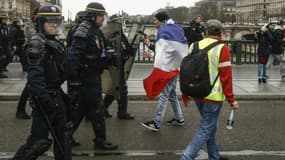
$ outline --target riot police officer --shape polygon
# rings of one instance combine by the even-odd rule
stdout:
[[[102,98],[101,75],[102,71],[106,66],[106,58],[105,40],[104,35],[99,28],[103,25],[104,17],[106,13],[105,9],[102,4],[94,2],[87,4],[85,12],[86,16],[83,21],[78,27],[74,33],[71,46],[68,51],[68,59],[72,67],[72,73],[73,75],[71,81],[69,82],[70,86],[70,93],[73,100],[78,102],[78,108],[77,115],[78,119],[74,125],[76,130],[85,115],[91,121],[93,130],[96,138],[94,140],[95,145],[95,149],[104,149],[113,150],[119,147],[106,140],[106,132],[104,114],[104,107]]]
[[[37,32],[33,35],[27,47],[27,57],[29,65],[28,72],[28,77],[27,77],[30,94],[30,104],[33,108],[32,115],[32,121],[31,134],[28,138],[25,144],[20,147],[13,158],[13,160],[33,160],[48,150],[52,143],[52,141],[49,137],[49,132],[51,133],[54,144],[54,155],[56,160],[67,160],[71,159],[71,149],[68,142],[71,139],[67,139],[66,134],[66,105],[63,99],[63,92],[60,85],[66,80],[66,73],[67,59],[65,49],[62,43],[61,43],[55,38],[59,33],[62,26],[63,18],[59,9],[54,6],[43,6],[38,11],[36,21],[36,28]]]
[[[23,48],[23,44],[25,43],[25,37],[23,29],[21,29],[21,27],[23,24],[22,20],[17,18],[13,20],[12,25],[10,29],[9,36],[11,40],[12,49],[14,50],[15,55],[17,55],[20,59],[20,64],[21,62],[23,72],[25,72],[27,71],[27,67],[26,54]]]
[[[27,19],[24,28],[25,39],[24,50],[26,54],[27,47],[30,42],[30,41],[32,37],[36,32],[35,25],[36,27],[36,23],[37,13],[39,9],[40,8],[36,8],[33,12],[31,18],[32,19]],[[27,114],[25,110],[26,110],[26,104],[28,100],[29,94],[28,85],[27,82],[23,90],[22,91],[21,95],[18,102],[16,114],[16,118],[21,119],[31,119],[31,116]]]
[[[121,32],[121,39],[120,50],[118,56],[112,57],[118,59],[112,62],[118,63],[113,65],[118,66],[120,75],[119,86],[120,87],[119,91],[119,95],[117,99],[118,105],[118,111],[117,115],[118,119],[125,119],[129,120],[134,119],[134,116],[128,113],[127,111],[128,99],[127,95],[128,93],[126,80],[127,80],[125,76],[125,70],[124,65],[125,67],[125,62],[132,56],[134,56],[134,51],[128,40],[126,36],[123,32],[122,28],[119,32]],[[114,100],[116,96],[107,93],[104,99],[105,113],[104,111],[105,117],[112,117],[112,116],[108,110],[108,108]],[[110,17],[110,23],[120,23],[122,27],[123,19],[122,21],[122,16],[118,14],[115,14]],[[115,43],[109,42],[111,45],[111,47],[115,48],[115,46],[112,46]],[[116,36],[116,34],[120,34],[115,32],[110,36]],[[115,38],[112,37],[108,37],[109,41]]]
[[[71,27],[71,28],[68,32],[66,40],[67,44],[67,48],[69,48],[71,46],[72,42],[72,38],[74,33],[78,27],[81,22],[82,22],[84,17],[85,17],[85,11],[79,11],[76,15],[75,20]]]
[[[8,16],[6,13],[0,13],[0,78],[8,78],[8,76],[3,72],[5,71],[7,66],[10,62],[12,60],[12,56],[10,50],[10,43],[9,39],[7,22],[9,17]]]
[[[73,37],[73,36],[80,23],[83,21],[85,15],[85,11],[79,11],[76,15],[74,23],[73,23],[71,28],[68,32],[66,39],[66,47],[68,51],[71,46]],[[81,144],[78,141],[73,138],[72,139],[72,147],[78,146]],[[71,81],[68,81],[67,86],[68,93],[70,93],[70,87],[69,82]]]

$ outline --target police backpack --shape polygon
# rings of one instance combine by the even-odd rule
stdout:
[[[192,54],[185,56],[181,64],[180,73],[180,88],[182,93],[188,96],[190,96],[194,98],[203,98],[209,95],[219,75],[219,73],[215,79],[214,83],[211,85],[209,72],[208,65],[209,62],[208,57],[208,51],[219,44],[221,43],[218,41],[211,44],[205,48],[203,49],[199,49],[199,43],[194,41]]]

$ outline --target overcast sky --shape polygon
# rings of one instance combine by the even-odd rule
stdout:
[[[109,15],[111,15],[120,11],[123,10],[129,14],[131,15],[142,14],[140,15],[150,14],[154,12],[156,10],[160,8],[164,8],[168,3],[170,6],[174,6],[176,7],[181,6],[185,6],[187,7],[194,6],[195,1],[196,2],[200,0],[71,0],[62,0],[63,8],[63,14],[67,20],[68,14],[68,10],[73,18],[76,13],[81,10],[84,10],[87,4],[91,2],[99,2],[103,4],[107,11]]]

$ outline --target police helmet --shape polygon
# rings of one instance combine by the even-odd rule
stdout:
[[[112,22],[122,23],[123,17],[121,15],[117,14],[113,14],[110,18],[109,21]]]
[[[96,2],[92,2],[88,4],[85,11],[86,11],[87,16],[91,17],[97,15],[106,15],[106,11],[104,7],[101,3]]]
[[[85,16],[85,11],[80,11],[76,14],[75,21],[77,23],[81,23]]]
[[[8,20],[9,18],[7,13],[0,13],[0,18],[1,20],[4,19]]]
[[[61,14],[61,12],[58,7],[57,7],[53,5],[48,5],[50,6],[46,6],[40,7],[36,15],[36,23],[37,31],[43,33],[43,34],[52,35],[57,35],[63,33],[63,17]],[[54,33],[50,32],[47,32],[44,27],[45,22],[46,23],[50,23],[56,26],[56,30]]]
[[[20,18],[14,18],[12,22],[13,25],[17,25],[22,26],[24,25],[23,20]]]

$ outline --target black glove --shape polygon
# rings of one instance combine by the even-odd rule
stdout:
[[[79,91],[80,85],[81,84],[77,83],[70,82],[68,88],[69,86],[69,92],[68,94],[70,98],[71,104],[76,108],[78,108],[79,104],[79,95],[80,97]]]

